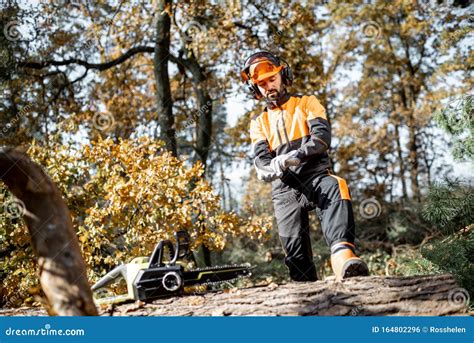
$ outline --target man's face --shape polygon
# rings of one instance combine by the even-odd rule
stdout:
[[[269,100],[275,100],[279,98],[280,94],[283,90],[282,85],[282,80],[281,75],[282,74],[278,73],[268,78],[262,80],[257,83],[258,88],[264,97],[268,99]]]

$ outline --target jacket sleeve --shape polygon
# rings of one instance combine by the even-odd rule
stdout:
[[[331,144],[331,129],[326,116],[326,110],[319,102],[316,97],[313,95],[308,98],[304,111],[310,134],[310,139],[297,150],[296,158],[297,157],[303,162],[316,155],[322,154],[328,150]]]
[[[252,147],[255,159],[255,164],[259,166],[264,166],[269,165],[273,157],[270,148],[268,141],[263,131],[260,123],[258,120],[258,116],[252,118],[250,125],[250,136],[252,144]]]

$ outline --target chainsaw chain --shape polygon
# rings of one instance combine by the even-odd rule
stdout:
[[[231,268],[246,268],[250,269],[246,271],[249,273],[245,275],[240,275],[234,278],[225,280],[213,281],[208,282],[197,285],[196,286],[216,285],[228,282],[232,282],[248,277],[249,277],[253,274],[250,271],[251,265],[250,263],[246,263],[244,264],[233,264],[217,266],[206,267],[190,270],[188,271],[191,272],[199,272],[212,270],[215,271],[223,270]]]
[[[206,267],[188,270],[186,271],[191,272],[199,272],[203,271],[216,270],[216,271],[230,268],[250,268],[252,264],[248,263],[244,263],[246,264],[233,264],[217,266]]]
[[[243,275],[236,277],[232,279],[227,280],[223,280],[210,282],[199,284],[199,286],[206,285],[215,285],[230,282],[230,283],[244,278],[252,276],[251,275],[250,271],[248,275]]]

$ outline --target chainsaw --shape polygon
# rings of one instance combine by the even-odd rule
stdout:
[[[98,304],[117,303],[132,300],[138,300],[146,302],[162,297],[182,295],[184,291],[184,287],[228,283],[244,277],[251,277],[251,264],[241,264],[217,266],[193,269],[188,270],[186,260],[190,261],[193,255],[189,248],[190,240],[187,231],[179,231],[174,233],[175,245],[169,240],[163,240],[158,243],[150,257],[139,257],[134,259],[129,263],[117,266],[91,287],[96,296],[98,291],[122,277],[126,281],[128,293],[106,298],[94,298]],[[168,250],[168,261],[164,262],[165,250]]]

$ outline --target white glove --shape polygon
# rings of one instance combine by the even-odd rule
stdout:
[[[279,155],[272,159],[270,163],[270,167],[281,177],[286,169],[291,166],[296,166],[300,165],[301,161],[300,159],[296,157],[297,153],[297,150],[293,150],[286,154]]]
[[[282,173],[278,174],[270,165],[262,166],[264,165],[258,165],[257,161],[257,157],[255,160],[254,158],[254,166],[256,170],[257,174],[257,178],[262,181],[269,182],[271,182],[282,176]]]

